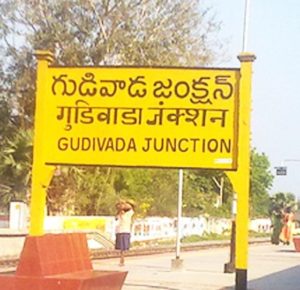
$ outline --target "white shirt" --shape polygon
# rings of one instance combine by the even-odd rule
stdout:
[[[129,211],[123,213],[118,216],[118,223],[116,232],[119,233],[130,233],[131,231],[132,215],[133,217],[134,212],[131,208]]]

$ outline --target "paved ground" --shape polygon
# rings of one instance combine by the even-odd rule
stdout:
[[[195,251],[182,252],[180,257],[183,261],[183,270],[175,271],[171,269],[171,264],[175,257],[175,253],[169,253],[152,255],[136,256],[127,257],[125,267],[118,267],[118,259],[114,258],[109,259],[93,260],[94,268],[97,269],[109,270],[128,271],[128,275],[122,290],[231,290],[235,288],[235,274],[227,274],[223,273],[224,265],[229,259],[229,246],[222,247],[206,248],[210,246],[207,244],[203,249]],[[300,252],[295,252],[293,245],[289,246],[275,246],[267,243],[251,245],[249,249],[248,278],[248,290],[300,290]],[[0,272],[14,271],[15,267],[14,263],[10,266],[8,265],[0,267]],[[12,242],[8,248],[18,248]]]
[[[175,271],[171,269],[171,261],[175,258],[173,254],[165,254],[135,257],[128,257],[126,263],[125,267],[119,268],[117,259],[99,260],[94,261],[94,269],[117,270],[125,270],[129,272],[124,286],[122,290],[224,290],[230,290],[235,288],[235,274],[227,274],[223,273],[224,263],[228,262],[229,252],[229,248],[216,248],[191,252],[185,252],[180,255],[183,260],[184,269],[180,271]],[[254,245],[249,247],[248,286],[248,290],[300,290],[300,253],[295,252],[293,246]]]

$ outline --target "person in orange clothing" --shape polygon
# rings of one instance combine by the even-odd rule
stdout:
[[[291,207],[287,207],[284,213],[283,218],[283,225],[282,230],[280,236],[280,241],[284,244],[288,245],[292,242],[293,236],[294,217],[294,215],[292,211],[291,212]]]

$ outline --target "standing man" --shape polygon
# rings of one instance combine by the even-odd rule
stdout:
[[[134,208],[135,204],[132,200],[128,200],[126,201],[119,201],[116,205],[117,211],[116,220],[117,218],[116,234],[116,238],[115,249],[120,250],[120,261],[119,266],[124,266],[125,259],[124,258],[124,252],[130,249],[130,244],[131,230],[132,224],[132,220],[134,213]]]

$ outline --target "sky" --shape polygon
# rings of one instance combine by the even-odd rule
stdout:
[[[247,37],[248,41],[246,50],[255,54],[257,58],[253,65],[252,94],[251,135],[251,146],[256,148],[257,152],[266,154],[271,164],[271,171],[275,176],[270,193],[285,192],[294,193],[300,200],[300,73],[300,0],[249,0],[248,30]],[[245,0],[207,0],[217,20],[222,22],[220,36],[226,40],[226,50],[228,61],[224,61],[220,66],[231,67],[240,67],[236,56],[242,51]],[[287,166],[287,176],[276,176],[276,166]]]

